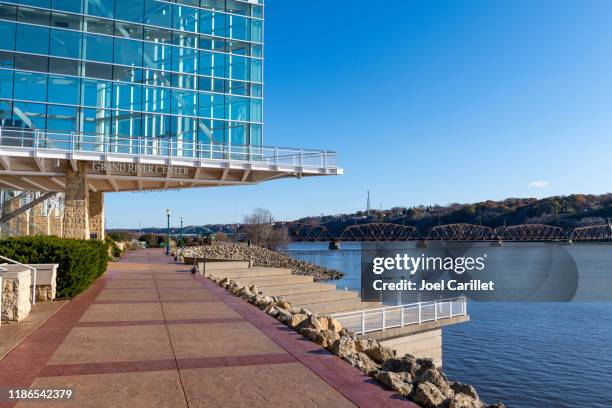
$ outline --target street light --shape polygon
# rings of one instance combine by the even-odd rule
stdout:
[[[172,210],[170,209],[166,209],[167,221],[167,225],[166,244],[166,256],[169,256],[170,254],[170,217]]]
[[[182,249],[183,247],[183,217],[180,217],[180,227],[179,238],[179,242]]]

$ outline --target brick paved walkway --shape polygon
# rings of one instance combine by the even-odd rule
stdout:
[[[384,389],[357,370],[238,298],[231,296],[207,279],[192,276],[185,265],[174,264],[157,249],[131,252],[119,263],[111,264],[107,273],[84,293],[73,300],[0,361],[0,387],[44,389],[55,388],[72,388],[75,394],[73,400],[58,402],[18,402],[17,407],[65,406],[84,407],[316,407],[416,407],[412,403]],[[0,401],[0,407],[10,407],[15,405]]]

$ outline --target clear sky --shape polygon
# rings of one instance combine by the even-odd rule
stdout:
[[[279,221],[312,215],[352,212],[366,207],[366,191],[371,190],[373,208],[466,202],[513,197],[540,197],[560,194],[609,192],[612,169],[612,2],[605,0],[436,0],[389,0],[382,2],[360,0],[308,1],[266,0],[265,145],[336,150],[346,175],[339,177],[275,181],[256,186],[211,188],[161,193],[106,193],[107,228],[164,225],[164,208],[172,208],[176,217],[183,216],[186,224],[238,222],[255,207],[269,208]]]

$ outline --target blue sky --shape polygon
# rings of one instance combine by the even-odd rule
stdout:
[[[393,0],[377,2],[359,0],[307,1],[266,0],[265,145],[337,150],[346,175],[339,177],[276,181],[256,186],[203,189],[161,193],[106,193],[106,212],[108,228],[163,225],[163,209],[169,207],[188,224],[237,222],[255,207],[269,208],[278,220],[286,220],[311,215],[351,212],[364,208],[367,189],[371,191],[373,207],[405,206],[577,193],[602,193],[611,191],[612,113],[612,2],[604,0],[524,0],[502,1],[472,0]]]

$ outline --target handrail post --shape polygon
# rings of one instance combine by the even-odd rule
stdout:
[[[365,310],[362,310],[361,315],[361,335],[364,335],[365,333],[365,327],[366,323],[365,318]]]
[[[449,308],[450,318],[454,317],[453,316],[453,301],[451,300],[449,300]]]
[[[438,304],[435,300],[434,302],[434,321],[437,321],[438,319]]]
[[[382,309],[382,331],[385,331],[386,321],[386,309]]]
[[[418,323],[421,324],[422,322],[422,305],[420,301],[418,303]]]
[[[462,314],[464,317],[467,313],[467,299],[464,295],[463,297],[463,301],[462,310],[463,313]]]
[[[404,306],[400,305],[401,321],[401,327],[404,327],[405,325],[405,319]]]
[[[304,165],[304,158],[303,149],[300,149],[299,156],[299,160],[300,158],[299,163],[300,167],[303,167]]]

